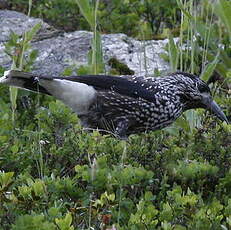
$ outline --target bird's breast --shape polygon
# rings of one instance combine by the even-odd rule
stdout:
[[[102,122],[109,124],[115,124],[111,126],[116,126],[116,121],[122,118],[128,119],[129,121],[128,133],[132,133],[141,132],[148,130],[154,130],[165,127],[173,122],[182,112],[181,106],[177,100],[172,98],[168,101],[168,97],[156,98],[155,102],[151,102],[140,98],[133,98],[115,93],[116,92],[109,92],[103,91],[97,93],[97,102],[92,105],[91,109],[90,114],[96,116],[97,114],[97,119],[93,119],[98,121],[98,127],[102,128]]]

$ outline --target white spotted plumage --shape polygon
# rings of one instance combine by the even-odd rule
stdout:
[[[208,86],[196,76],[185,73],[178,73],[170,74],[164,77],[156,77],[156,78],[140,76],[123,76],[119,77],[94,75],[66,77],[59,77],[53,78],[36,76],[32,74],[15,71],[9,71],[0,80],[1,83],[36,91],[39,89],[42,93],[50,94],[62,101],[69,106],[78,114],[80,119],[85,126],[102,130],[107,130],[111,132],[116,132],[119,136],[123,136],[148,130],[156,130],[167,126],[180,116],[182,112],[188,109],[203,107],[200,98],[210,94]],[[220,113],[222,118],[225,120],[224,114]],[[203,88],[204,92],[200,92],[199,88]]]

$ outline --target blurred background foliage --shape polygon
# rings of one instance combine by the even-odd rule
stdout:
[[[103,33],[125,33],[131,36],[138,36],[141,29],[149,32],[150,38],[155,35],[162,33],[165,28],[173,29],[178,27],[180,23],[180,11],[175,0],[164,0],[166,1],[158,0],[153,1],[149,0],[140,1],[134,0],[114,0],[112,1],[106,0],[99,1],[98,16],[98,22],[100,29]],[[90,27],[82,15],[75,0],[49,0],[51,1],[43,0],[33,0],[33,6],[31,10],[31,16],[43,18],[44,20],[58,28],[66,31],[83,30],[89,30]],[[27,14],[28,10],[28,0],[8,0],[3,7],[6,8],[23,12]],[[88,2],[94,2],[93,0]]]
[[[11,93],[7,87],[0,85],[0,230],[13,229],[59,229],[63,230],[84,229],[124,230],[157,229],[171,230],[198,229],[231,229],[231,128],[229,124],[221,123],[210,114],[201,110],[194,112],[190,111],[176,121],[174,125],[164,130],[130,136],[128,143],[109,136],[102,136],[96,131],[90,133],[82,130],[76,115],[60,102],[50,97],[19,90],[14,102],[14,119],[12,120],[12,106]],[[93,48],[89,56],[89,66],[84,69],[85,73],[97,73],[103,67],[99,33],[124,33],[139,39],[157,39],[170,38],[166,48],[167,53],[161,56],[170,62],[172,71],[179,70],[195,73],[208,82],[215,98],[230,120],[231,108],[230,88],[231,70],[231,49],[230,45],[231,23],[230,13],[231,5],[229,0],[209,1],[142,0],[144,1],[131,0],[99,1],[99,6],[95,5],[96,1],[80,0],[38,0],[32,1],[31,16],[40,17],[57,28],[67,31],[79,30],[94,30],[95,35],[92,41]],[[32,71],[32,65],[36,59],[36,51],[32,51],[28,57],[23,56],[29,46],[37,27],[27,32],[26,39],[21,40],[16,34],[12,34],[11,39],[5,45],[6,51],[16,63],[18,59],[13,55],[15,47],[20,47],[22,51],[20,55],[21,69]],[[28,0],[7,0],[1,7],[28,13]],[[85,3],[89,4],[87,11],[93,14],[97,8],[97,25],[78,7]],[[0,76],[5,69],[0,68]]]

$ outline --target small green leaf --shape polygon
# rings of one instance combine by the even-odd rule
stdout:
[[[39,24],[35,24],[31,29],[32,30],[27,31],[25,34],[25,42],[27,43],[31,41],[40,29],[42,25],[42,23],[37,23]]]
[[[219,60],[219,52],[214,59],[213,62],[210,63],[206,65],[203,71],[200,76],[201,79],[205,81],[208,81],[210,77],[213,73],[216,67]]]
[[[19,195],[23,197],[25,199],[31,198],[31,194],[32,188],[28,186],[19,186],[18,189]]]
[[[43,181],[41,180],[36,180],[33,185],[32,188],[33,186],[33,191],[34,191],[36,196],[40,197],[44,194],[45,190],[45,185]]]
[[[0,185],[2,188],[6,187],[10,184],[12,183],[12,178],[14,174],[14,172],[10,172],[4,173],[5,172],[0,172]]]
[[[15,144],[11,147],[11,151],[14,153],[17,153],[19,149],[19,146],[16,144]]]
[[[72,219],[71,213],[67,213],[65,217],[66,218],[56,218],[55,221],[58,226],[60,230],[74,230],[74,228],[72,225],[71,227]]]

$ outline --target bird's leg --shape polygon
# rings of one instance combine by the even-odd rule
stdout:
[[[119,136],[120,139],[127,140],[127,135],[126,135],[129,123],[129,121],[125,118],[122,118],[118,119],[118,120],[116,124],[115,134]]]

